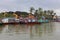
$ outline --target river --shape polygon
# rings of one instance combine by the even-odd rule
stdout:
[[[0,40],[60,40],[60,23],[58,22],[52,22],[50,23],[46,23],[35,25],[28,25],[24,24],[12,25],[0,25]]]

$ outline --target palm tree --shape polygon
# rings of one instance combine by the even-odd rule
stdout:
[[[45,9],[44,12],[44,16],[47,17],[47,13],[46,15],[47,11]]]
[[[56,15],[56,13],[53,14]]]
[[[37,16],[38,16],[38,10],[35,10],[35,11],[34,15]]]
[[[39,8],[38,10],[38,14],[41,14],[42,10],[42,8]]]
[[[30,13],[31,15],[34,9],[32,6],[30,9]]]
[[[52,10],[48,10],[47,13],[48,19],[52,20],[53,18],[54,11]]]
[[[43,15],[43,10],[44,9],[40,8],[39,7],[38,12],[39,20]]]
[[[47,17],[50,21],[50,15],[51,11],[49,10],[47,10]]]
[[[51,16],[54,12],[52,9],[50,14]]]
[[[47,10],[47,15],[50,15],[50,10]]]
[[[56,19],[56,21],[58,17],[57,16],[55,12],[53,15],[53,20]]]
[[[39,11],[42,11],[42,8],[39,8]]]
[[[53,17],[54,11],[52,10],[51,9],[50,18],[53,19]]]

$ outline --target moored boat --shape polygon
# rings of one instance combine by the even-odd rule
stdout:
[[[44,23],[48,23],[50,21],[48,19],[42,20],[44,19],[39,19],[38,22]]]
[[[19,23],[19,19],[11,18],[5,18],[3,19],[2,20],[2,24],[18,24]]]
[[[20,22],[22,24],[42,24],[35,19],[23,19],[25,20],[21,19]]]

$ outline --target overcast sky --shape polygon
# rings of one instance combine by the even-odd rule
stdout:
[[[27,11],[28,12],[30,7],[35,7],[33,8],[38,9],[40,7],[44,9],[49,9],[53,10],[58,14],[56,15],[60,15],[60,0],[0,0],[0,12],[5,11]]]

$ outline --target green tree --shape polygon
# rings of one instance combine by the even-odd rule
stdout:
[[[48,11],[44,10],[44,16],[47,17],[47,12]]]
[[[34,12],[35,17],[38,16],[38,10],[35,10],[35,14]]]
[[[31,15],[34,9],[32,6],[30,9],[30,10]]]
[[[44,9],[40,8],[39,7],[38,12],[39,20],[43,15],[43,10]]]

